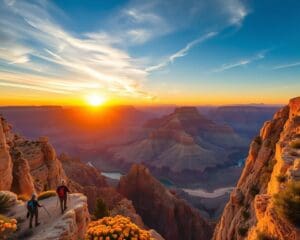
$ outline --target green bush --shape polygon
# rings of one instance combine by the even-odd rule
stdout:
[[[275,209],[279,215],[285,218],[295,225],[299,227],[300,227],[300,181],[296,182],[294,182],[287,185],[286,189],[285,189],[274,196]]]
[[[10,207],[10,197],[8,195],[1,193],[0,194],[0,213],[4,213],[7,212]]]
[[[285,175],[281,174],[276,177],[276,178],[279,183],[284,183],[287,179],[287,177]]]
[[[296,139],[294,140],[290,143],[290,145],[291,147],[296,149],[300,149],[300,139]]]
[[[40,193],[38,196],[38,200],[41,200],[49,198],[57,195],[56,192],[57,191],[51,190],[47,191],[45,191]]]
[[[94,216],[96,219],[100,219],[104,217],[109,216],[109,211],[107,206],[104,201],[100,198],[98,198],[96,202],[96,204],[94,212]]]
[[[252,185],[250,189],[250,193],[253,197],[258,194],[260,190],[256,185]]]
[[[248,231],[248,227],[246,226],[240,226],[238,229],[238,234],[243,237],[245,237],[246,236]]]

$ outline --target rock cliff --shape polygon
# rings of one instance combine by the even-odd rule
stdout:
[[[300,239],[300,232],[287,216],[280,214],[280,207],[277,202],[279,194],[284,194],[290,184],[299,184],[300,168],[300,97],[290,100],[288,106],[284,107],[275,114],[273,120],[266,122],[260,131],[260,135],[252,141],[245,167],[236,187],[232,193],[230,199],[225,208],[222,216],[215,230],[213,239],[218,240],[247,239],[253,240],[260,239],[296,240]],[[299,202],[295,207],[295,211],[299,211]],[[291,206],[286,205],[284,211]]]
[[[134,164],[127,175],[121,178],[118,188],[119,192],[132,201],[137,212],[142,218],[147,226],[153,228],[159,232],[165,239],[170,240],[188,239],[193,240],[203,240],[210,239],[212,234],[212,227],[204,220],[203,220],[198,211],[192,208],[184,201],[176,197],[151,175],[148,169],[141,165]]]
[[[72,240],[83,239],[86,231],[87,225],[90,219],[87,206],[87,198],[81,194],[71,194],[69,197],[69,209],[62,215],[61,215],[57,205],[57,197],[51,197],[40,201],[40,203],[46,207],[49,214],[43,209],[39,209],[39,220],[41,225],[28,231],[28,220],[26,220],[26,207],[24,202],[17,200],[17,196],[11,192],[0,192],[0,193],[10,197],[10,208],[6,214],[8,217],[18,219],[19,223],[18,226],[18,230],[11,239],[20,239],[43,240]]]
[[[9,152],[9,147],[7,143],[7,134],[9,131],[9,126],[4,119],[0,116],[0,176],[1,174],[0,183],[0,189],[7,190],[11,189],[12,180],[13,182],[12,169],[13,167],[11,158]]]

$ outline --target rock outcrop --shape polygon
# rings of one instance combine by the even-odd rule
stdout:
[[[118,188],[119,192],[132,201],[137,213],[143,218],[144,222],[148,227],[153,228],[159,232],[165,239],[170,240],[188,239],[193,240],[203,240],[210,239],[212,234],[212,228],[206,221],[202,219],[198,211],[192,208],[183,200],[179,199],[175,196],[153,177],[151,175],[148,169],[141,165],[134,164],[128,174],[121,178]]]
[[[278,213],[278,207],[275,203],[275,195],[280,193],[285,190],[288,184],[298,182],[299,180],[299,156],[300,158],[299,146],[292,143],[296,142],[300,143],[300,97],[290,100],[289,105],[278,111],[274,116],[273,120],[266,122],[260,132],[260,136],[254,139],[251,145],[245,167],[236,188],[231,194],[230,200],[226,206],[220,221],[215,230],[214,237],[215,240],[247,239],[252,240],[260,239],[259,237],[264,236],[264,239],[295,240],[300,238],[300,231],[290,221]]]
[[[57,197],[51,197],[39,202],[47,208],[48,213],[43,209],[39,209],[39,218],[41,225],[28,231],[28,222],[25,218],[27,212],[25,203],[17,200],[17,196],[11,192],[0,192],[5,194],[10,197],[10,207],[6,215],[11,218],[18,219],[19,223],[18,226],[18,230],[13,237],[13,239],[49,240],[74,240],[83,239],[85,234],[88,223],[90,219],[87,204],[87,200],[85,196],[81,194],[71,194],[69,197],[69,208],[62,216],[57,205]]]
[[[13,132],[11,127],[1,116],[0,121],[0,172],[1,176],[0,181],[0,190],[11,190],[19,194],[31,195],[34,192],[40,193],[39,192],[51,189],[55,189],[62,179],[68,180],[60,162],[53,147],[49,142],[47,137],[41,137],[36,141],[31,141],[19,136]]]
[[[7,144],[7,138],[6,136],[9,131],[9,126],[4,119],[0,116],[0,177],[0,189],[3,190],[8,190],[11,188],[12,180],[13,182],[12,169],[13,167],[11,158],[9,152],[9,148]]]

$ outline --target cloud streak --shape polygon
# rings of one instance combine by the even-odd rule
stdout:
[[[273,67],[273,70],[283,69],[288,68],[296,67],[300,66],[300,62],[296,62],[292,63],[280,65]]]
[[[220,67],[213,70],[211,71],[215,73],[222,72],[235,68],[244,66],[250,64],[254,62],[262,59],[265,58],[266,51],[263,51],[258,54],[257,54],[253,57],[248,58],[240,60],[234,63],[224,64]]]
[[[179,58],[186,56],[195,46],[214,37],[223,29],[229,26],[240,26],[248,13],[248,9],[238,0],[229,0],[225,2],[218,0],[205,1],[193,0],[184,1],[178,0],[168,0],[164,1],[154,0],[150,2],[137,1],[133,0],[111,15],[109,19],[104,21],[99,31],[87,32],[71,32],[57,22],[55,17],[64,13],[49,1],[26,1],[0,0],[0,39],[1,43],[0,52],[0,85],[9,87],[22,88],[60,94],[82,94],[92,90],[106,92],[120,96],[138,97],[149,99],[155,97],[143,89],[143,83],[152,72],[159,70],[173,63]],[[191,29],[189,28],[204,29],[208,33],[190,42],[176,52],[167,57],[160,63],[153,64],[145,63],[146,56],[142,58],[134,57],[129,53],[129,47],[144,44],[156,38],[181,30]],[[213,26],[219,26],[216,30]],[[207,16],[208,11],[212,14]]]
[[[192,48],[198,44],[199,44],[217,35],[219,33],[215,32],[210,32],[196,39],[189,43],[183,48],[176,52],[170,56],[164,61],[156,65],[151,66],[147,68],[146,69],[147,72],[150,72],[159,70],[174,62],[177,58],[180,58],[186,56],[191,48]]]
[[[4,45],[0,50],[0,61],[14,69],[9,75],[0,69],[1,86],[10,86],[42,91],[54,92],[64,94],[76,91],[90,91],[89,85],[96,87],[101,91],[120,93],[120,95],[129,95],[133,97],[141,97],[150,98],[147,92],[139,90],[141,81],[145,80],[147,74],[141,67],[138,59],[133,58],[126,52],[118,48],[107,42],[84,35],[74,36],[65,30],[53,20],[47,11],[40,5],[22,1],[16,1],[4,2],[5,12],[2,12],[0,19],[0,37]],[[16,71],[22,72],[27,71],[31,72],[31,77],[21,76]],[[45,73],[36,70],[48,68],[49,72]],[[60,76],[53,78],[45,75],[58,75]],[[68,86],[65,86],[65,79],[69,80]],[[83,78],[79,81],[71,79],[78,79]],[[29,40],[34,43],[28,44]],[[23,78],[22,82],[17,80]],[[5,30],[10,28],[10,32]],[[39,77],[42,73],[43,78]],[[48,84],[52,82],[55,84]]]

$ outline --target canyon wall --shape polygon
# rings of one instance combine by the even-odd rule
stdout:
[[[222,216],[215,230],[213,239],[218,240],[247,239],[255,240],[260,239],[294,240],[299,239],[300,233],[298,228],[287,217],[280,213],[280,207],[277,202],[278,196],[285,193],[289,187],[294,184],[299,184],[300,175],[300,99],[299,97],[290,100],[289,105],[278,111],[274,116],[273,120],[266,122],[260,132],[260,135],[252,141],[245,167],[236,187],[231,194],[230,199],[225,208]],[[287,210],[289,206],[285,206],[285,210]]]
[[[147,226],[156,230],[166,239],[179,240],[179,239],[202,240],[207,240],[211,238],[212,234],[212,227],[200,216],[199,212],[191,207],[183,200],[176,197],[151,175],[148,169],[142,165],[134,164],[128,174],[121,178],[118,188],[119,192],[132,201],[137,213],[140,215]]]

